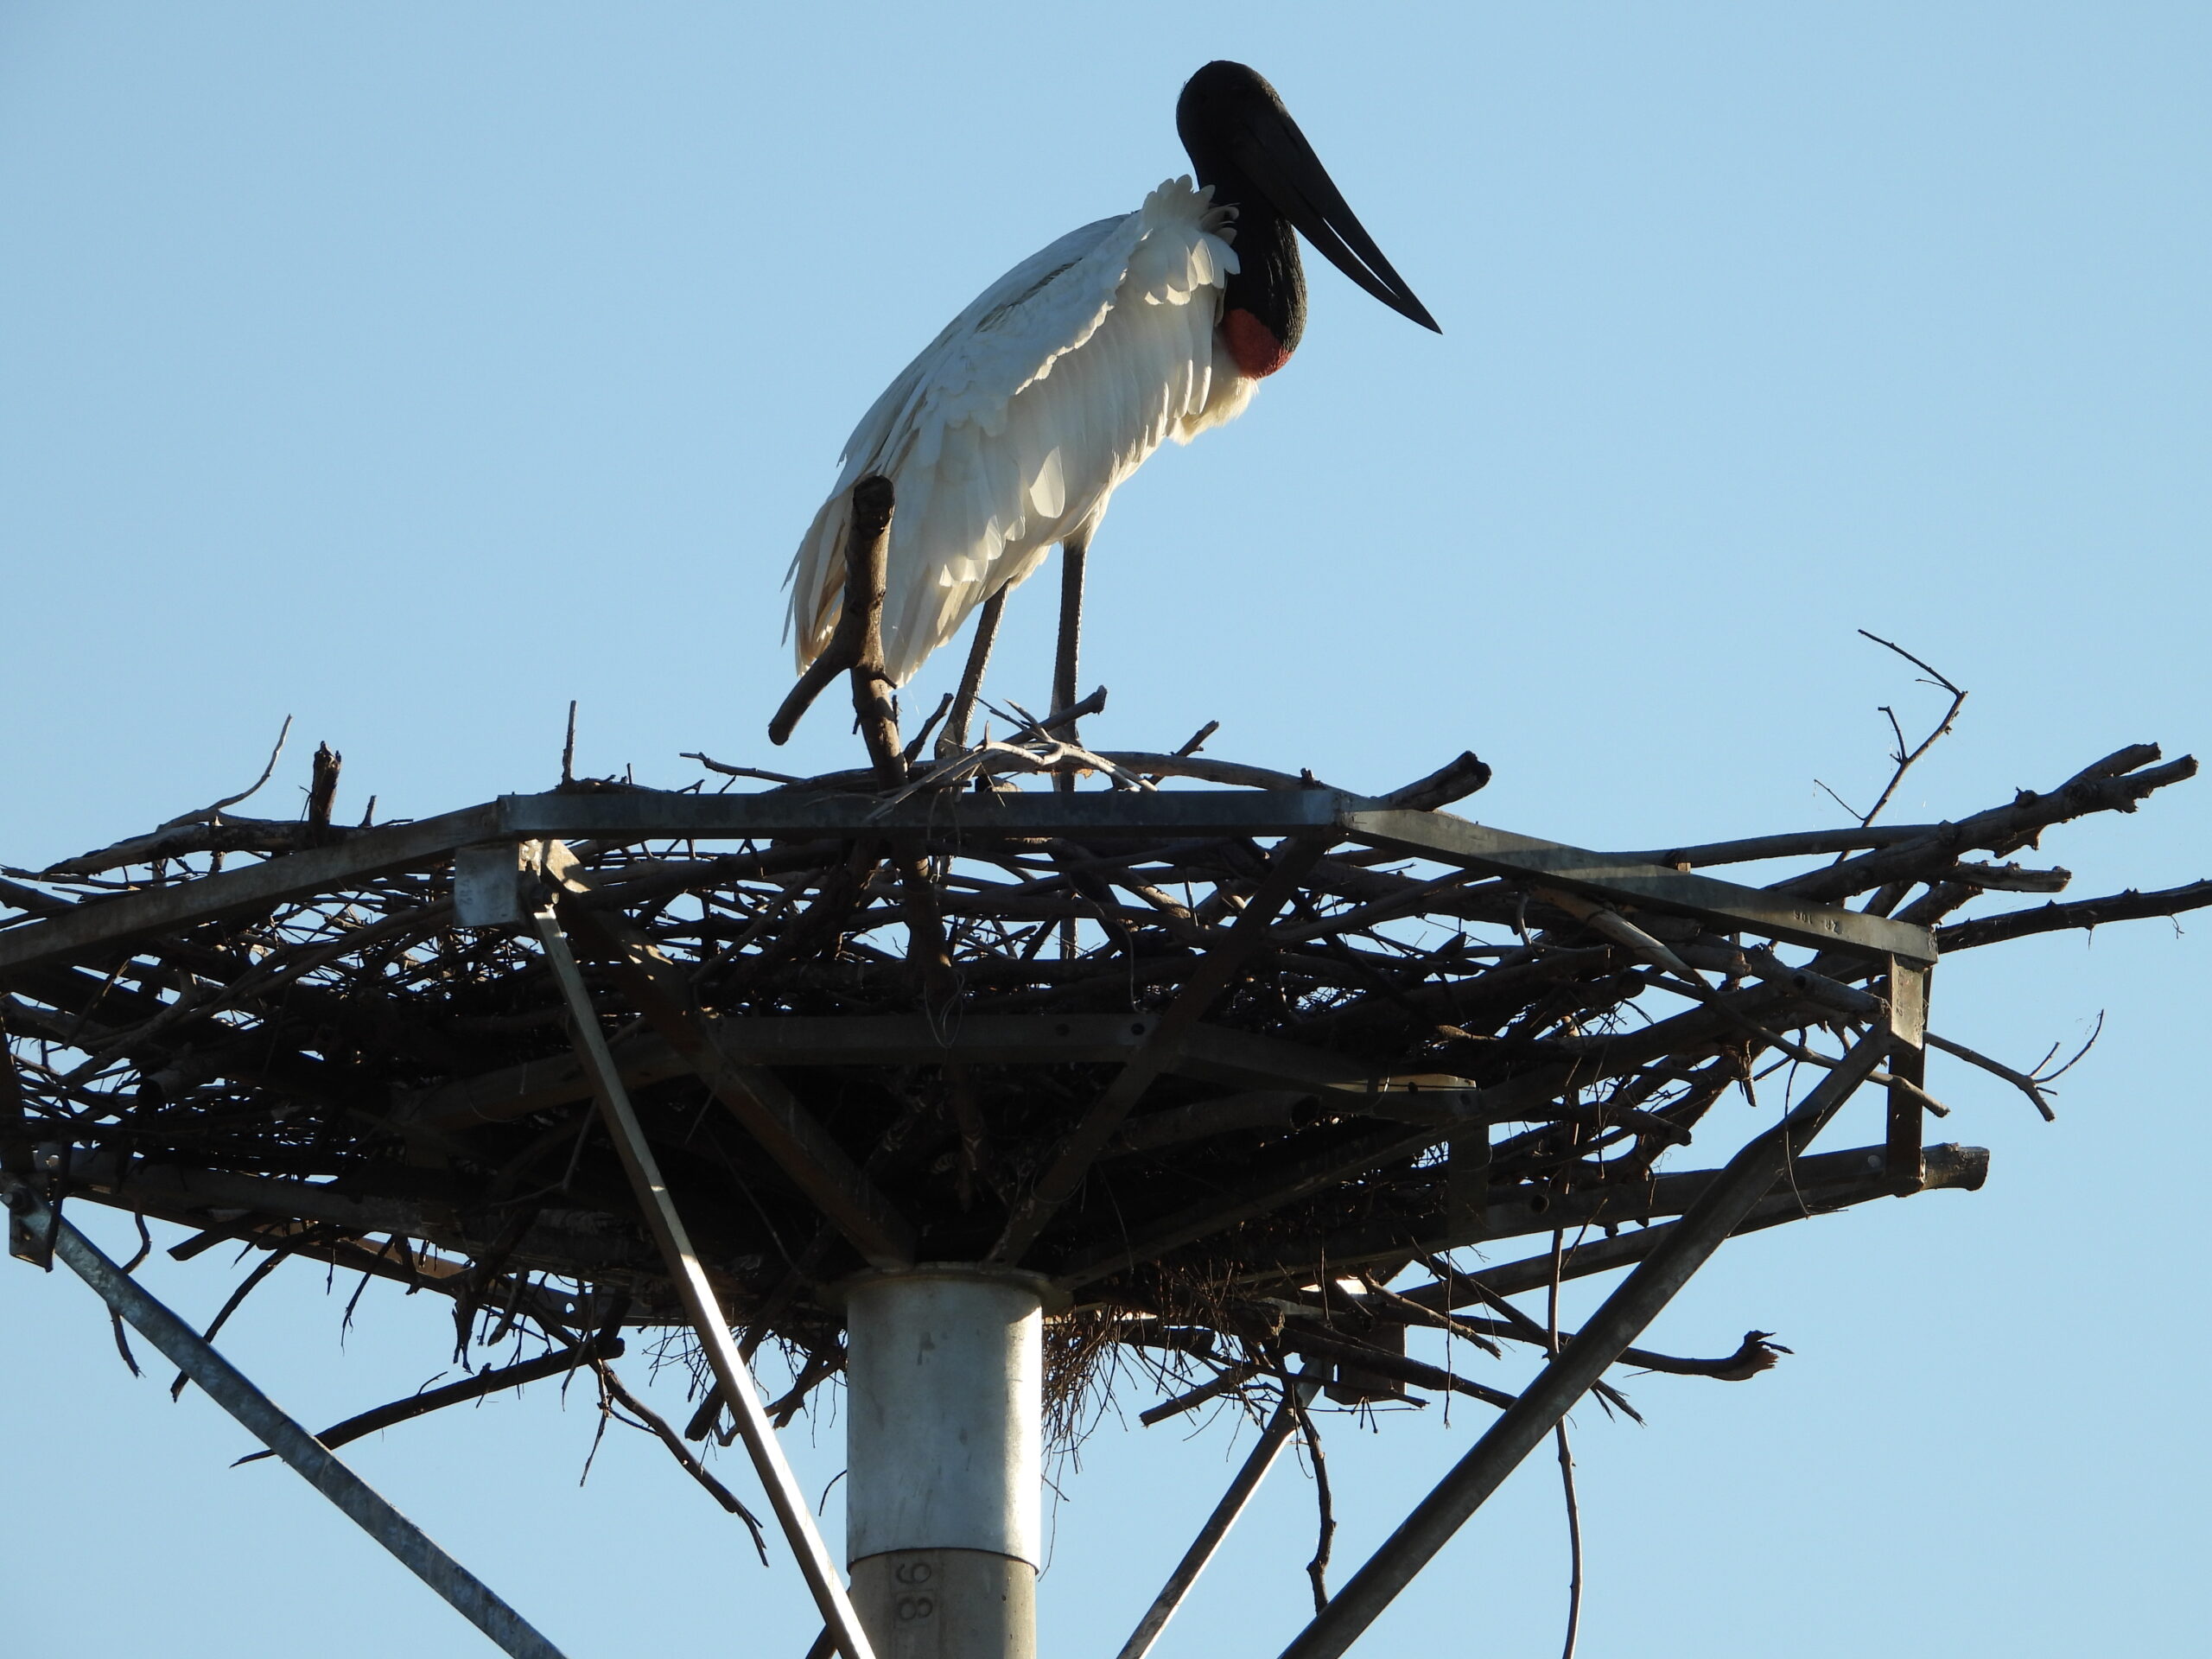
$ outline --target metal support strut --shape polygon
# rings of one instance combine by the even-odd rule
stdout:
[[[847,1316],[848,1553],[855,1598],[885,1659],[1033,1659],[1035,1582],[1043,1557],[1040,1486],[1043,1300],[1052,1287],[1036,1274],[951,1262],[862,1274],[842,1286]]]
[[[576,1046],[593,1082],[602,1116],[681,1300],[739,1428],[759,1477],[833,1640],[846,1659],[875,1658],[774,1433],[729,1328],[647,1143],[556,915],[550,908],[532,917],[543,950],[570,1011]]]
[[[1284,1650],[1281,1659],[1338,1659],[1631,1343],[1764,1198],[1796,1156],[1892,1050],[1892,1033],[1879,1028],[1859,1039],[1796,1108],[1738,1151],[1658,1248],[1643,1262],[1331,1601]]]
[[[1117,1656],[1117,1659],[1143,1659],[1165,1630],[1298,1427],[1298,1414],[1287,1401],[1274,1414],[1251,1453]],[[1319,1383],[1302,1377],[1294,1382],[1301,1404],[1309,1403],[1319,1391]]]
[[[29,1182],[0,1171],[0,1190],[10,1211],[52,1240],[54,1255],[97,1293],[114,1313],[134,1328],[222,1408],[514,1659],[563,1659],[560,1650],[359,1478],[358,1474],[280,1409],[175,1313],[147,1292],[72,1224],[56,1217]]]

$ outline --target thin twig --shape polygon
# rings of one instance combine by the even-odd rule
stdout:
[[[120,1313],[111,1311],[110,1315],[114,1341],[119,1355],[134,1377],[142,1376],[143,1372],[131,1351]]]
[[[2044,1072],[2039,1065],[2034,1076],[2038,1084],[2046,1087],[2071,1070],[2090,1052],[2101,1036],[2105,1023],[2106,1013],[2100,1009],[2091,1033],[2071,1058],[2053,1071]],[[2057,1046],[2054,1045],[2051,1052],[2056,1053]],[[2048,1064],[2048,1054],[2044,1064]]]
[[[770,1564],[764,1534],[757,1517],[697,1459],[672,1426],[629,1390],[605,1360],[594,1355],[590,1362],[611,1402],[632,1414],[639,1424],[658,1437],[686,1472],[707,1490],[727,1511],[738,1516],[747,1528],[764,1567]]]
[[[1239,1363],[1226,1366],[1208,1382],[1140,1412],[1139,1421],[1149,1427],[1241,1388],[1262,1370],[1252,1363]]]
[[[1859,820],[1861,829],[1869,826],[1891,801],[1910,769],[1952,729],[1969,694],[1923,659],[1899,645],[1862,628],[1857,631],[1866,638],[1901,656],[1931,677],[1934,683],[1951,695],[1950,703],[1942,720],[1917,746],[1907,753],[1901,727],[1893,710],[1885,706],[1880,710],[1889,717],[1898,746],[1891,757],[1896,765],[1893,774],[1872,808]]]
[[[1554,1426],[1557,1456],[1560,1470],[1569,1539],[1571,1567],[1569,1607],[1561,1659],[1573,1659],[1577,1643],[1584,1583],[1584,1555],[1573,1464],[1566,1419],[1563,1415]],[[1564,1230],[1553,1233],[1551,1282],[1548,1287],[1547,1326],[1548,1351],[1554,1361],[1560,1351],[1559,1300],[1564,1255]]]
[[[1388,1288],[1377,1274],[1363,1269],[1359,1275],[1370,1294],[1407,1314],[1412,1319],[1471,1343],[1493,1357],[1503,1357],[1503,1351],[1484,1333],[1446,1313],[1406,1298]]]
[[[808,780],[794,775],[767,770],[722,763],[701,752],[683,752],[679,758],[696,760],[709,771],[726,776],[761,780],[784,785],[799,784]]]
[[[231,1315],[252,1291],[300,1247],[296,1243],[288,1248],[277,1248],[257,1265],[232,1293],[202,1333],[203,1339],[211,1343]],[[181,1370],[172,1382],[170,1391],[172,1400],[180,1398],[190,1378]]]
[[[2055,1121],[2055,1110],[2050,1107],[2037,1077],[2021,1072],[1964,1046],[1930,1032],[1924,1037],[1927,1046],[1953,1055],[2012,1084],[2031,1100],[2046,1122]]]
[[[270,779],[285,746],[294,716],[288,715],[262,772],[251,785],[241,791],[219,800],[197,811],[170,820],[159,827],[165,829],[214,817],[228,808],[244,802],[259,791]]]
[[[1283,1389],[1283,1407],[1291,1412],[1312,1459],[1317,1489],[1318,1532],[1316,1549],[1306,1569],[1311,1586],[1316,1614],[1325,1611],[1329,1599],[1326,1586],[1326,1573],[1332,1551],[1335,1522],[1331,1486],[1320,1440],[1296,1382],[1286,1367],[1277,1367],[1277,1374]]]

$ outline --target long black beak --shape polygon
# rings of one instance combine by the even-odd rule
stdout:
[[[1271,98],[1274,107],[1245,105],[1227,137],[1230,157],[1281,215],[1318,251],[1366,292],[1411,321],[1440,334],[1440,327],[1360,224],[1294,120]]]

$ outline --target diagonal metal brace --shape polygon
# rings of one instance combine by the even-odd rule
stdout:
[[[1287,1400],[1274,1412],[1250,1454],[1119,1653],[1116,1659],[1143,1659],[1165,1630],[1298,1427],[1299,1414]],[[1319,1391],[1320,1382],[1302,1376],[1294,1382],[1300,1405],[1309,1404]]]
[[[690,1242],[621,1080],[556,912],[549,908],[534,916],[535,927],[570,1013],[576,1046],[593,1079],[601,1111],[684,1308],[734,1417],[788,1544],[843,1659],[874,1659],[869,1643],[771,1426],[716,1296]]]
[[[1782,1122],[1745,1144],[1661,1244],[1635,1268],[1588,1321],[1284,1651],[1281,1659],[1338,1659],[1597,1381],[1751,1212],[1787,1167],[1887,1056],[1893,1039],[1885,1029],[1861,1037],[1837,1065]]]
[[[559,921],[591,955],[603,962],[664,1040],[669,1043],[789,1177],[874,1268],[912,1265],[914,1230],[772,1072],[730,1054],[697,1006],[682,971],[661,955],[646,934],[620,912],[587,907],[575,901],[590,889],[565,846],[548,842],[543,872],[555,889]]]
[[[53,1239],[54,1254],[98,1294],[117,1316],[128,1323],[231,1414],[513,1659],[562,1659],[561,1651],[360,1478],[358,1474],[280,1409],[175,1313],[143,1288],[73,1226],[59,1219],[29,1183],[17,1176],[0,1171],[0,1190],[11,1213],[25,1218]]]

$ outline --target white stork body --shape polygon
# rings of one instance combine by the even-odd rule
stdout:
[[[1056,543],[1089,540],[1115,488],[1170,436],[1181,442],[1242,411],[1256,382],[1241,372],[1217,334],[1227,279],[1238,270],[1230,207],[1211,206],[1212,191],[1183,177],[1160,184],[1137,213],[1084,226],[1020,263],[981,295],[889,385],[850,435],[836,488],[818,512],[792,563],[791,619],[801,669],[828,644],[845,586],[842,552],[851,486],[871,473],[891,479],[898,502],[889,539],[882,633],[887,668],[901,685],[982,601],[1032,575]]]

